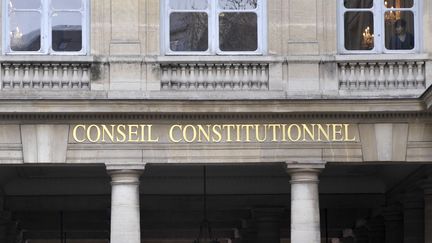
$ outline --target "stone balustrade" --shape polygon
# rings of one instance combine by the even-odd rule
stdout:
[[[269,90],[269,63],[248,63],[236,62],[234,63],[183,63],[179,64],[169,63],[165,63],[160,65],[161,73],[161,89],[164,90]]]
[[[340,90],[354,90],[399,89],[422,89],[426,88],[425,67],[425,61],[421,60],[410,60],[406,61],[348,61],[338,62],[339,86]]]
[[[53,89],[90,90],[90,69],[91,63],[51,62],[1,62],[1,88],[5,90],[26,89]]]

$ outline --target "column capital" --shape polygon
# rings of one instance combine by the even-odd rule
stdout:
[[[119,164],[116,164],[112,165],[106,165],[107,172],[111,177],[112,181],[111,182],[112,185],[129,184],[134,184],[139,185],[140,181],[139,178],[143,172],[145,168],[145,164],[135,165],[131,165],[125,164],[127,165]]]
[[[286,169],[287,173],[291,176],[291,183],[318,183],[318,175],[325,167],[326,162],[322,161],[303,161],[301,162],[293,161],[291,162],[286,162]]]
[[[325,168],[326,162],[324,161],[316,160],[314,161],[287,161],[285,162],[287,171],[289,172],[296,169],[310,169],[321,170]]]

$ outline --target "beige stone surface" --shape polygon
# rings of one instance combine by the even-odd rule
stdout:
[[[66,161],[67,141],[69,129],[69,125],[50,125],[21,125],[21,132],[23,139],[22,143],[24,163],[65,163]]]

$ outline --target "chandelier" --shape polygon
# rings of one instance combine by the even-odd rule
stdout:
[[[206,185],[207,181],[206,174],[206,166],[203,166],[203,219],[200,225],[200,228],[198,238],[192,243],[220,243],[217,239],[213,238],[212,231],[209,220],[207,218],[207,192]]]

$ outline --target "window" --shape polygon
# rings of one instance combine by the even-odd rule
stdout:
[[[401,53],[399,52],[413,53],[419,50],[419,16],[418,12],[420,0],[339,0],[339,52],[344,53]]]
[[[3,16],[6,16],[4,23],[3,50],[4,54],[47,54],[70,55],[83,55],[87,53],[87,26],[88,4],[87,0],[4,0],[5,11]]]
[[[165,0],[162,19],[164,27],[162,45],[166,54],[190,55],[235,54],[263,54],[265,47],[264,19],[265,0]]]

